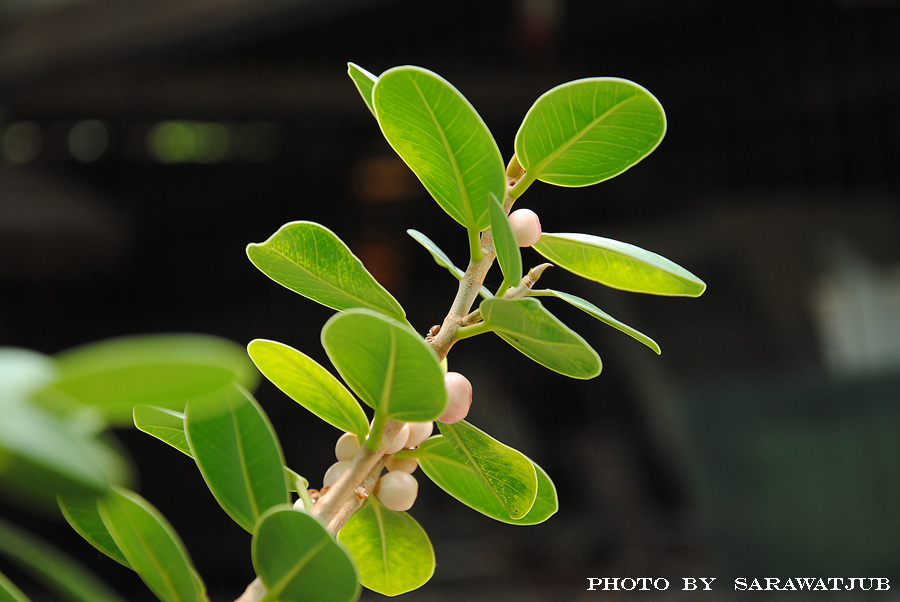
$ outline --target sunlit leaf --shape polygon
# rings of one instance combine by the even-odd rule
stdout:
[[[86,567],[47,543],[11,524],[0,519],[0,555],[5,557],[12,563],[56,594],[56,599],[72,602],[125,602],[123,598],[97,577]]]
[[[531,296],[550,296],[558,298],[567,302],[610,326],[619,330],[639,341],[657,353],[661,353],[660,347],[654,340],[633,328],[617,320],[594,305],[586,300],[574,295],[550,289],[532,290]]]
[[[599,375],[602,366],[599,356],[583,339],[544,308],[536,298],[526,298],[513,300],[495,298],[482,301],[480,308],[484,322],[503,339],[526,356],[552,370],[576,379],[589,379]]]
[[[304,221],[295,221],[284,225],[265,242],[248,244],[247,254],[254,265],[273,280],[306,297],[337,310],[360,307],[372,308],[402,321],[405,317],[404,310],[392,295],[380,285],[348,247],[331,231],[320,224]]]
[[[98,504],[98,498],[67,495],[59,495],[58,500],[59,507],[64,517],[71,527],[96,549],[128,568],[132,568],[109,532],[101,517]]]
[[[442,414],[447,404],[447,396],[439,361],[434,351],[410,328],[383,315],[369,310],[357,309],[339,313],[328,320],[322,331],[322,342],[329,357],[345,381],[365,403],[397,421],[423,422],[434,419]]]
[[[425,584],[434,573],[435,561],[434,551],[428,536],[416,520],[407,513],[389,510],[371,495],[350,518],[339,533],[338,539],[347,549],[357,568],[360,583],[367,588],[387,596],[395,596],[418,588]]]
[[[0,602],[31,602],[18,587],[14,584],[0,571]]]
[[[465,275],[464,271],[454,265],[449,257],[432,241],[425,235],[412,229],[406,231],[412,238],[421,244],[424,248],[430,252],[435,261],[438,265],[447,269],[457,280],[461,280]],[[484,299],[493,296],[487,288],[483,286],[480,289],[480,294]]]
[[[166,443],[190,457],[193,457],[187,441],[184,430],[184,414],[173,410],[151,406],[139,405],[134,408],[133,413],[134,422],[137,429],[150,435]]]
[[[360,587],[354,565],[347,553],[333,538],[317,519],[304,512],[285,507],[271,509],[262,516],[255,528],[252,543],[252,559],[254,568],[267,590],[266,600],[277,600],[281,602],[353,602],[359,597]]]
[[[460,457],[466,466],[474,472],[479,483],[488,489],[510,519],[520,519],[526,516],[532,508],[537,497],[538,483],[535,466],[528,458],[519,452],[501,443],[464,420],[453,424],[437,423],[446,442]]]
[[[455,220],[472,231],[481,231],[490,226],[489,210],[490,194],[503,199],[506,185],[505,170],[500,152],[490,132],[476,111],[460,92],[440,76],[419,67],[404,66],[391,69],[380,75],[373,89],[375,113],[386,139],[416,174],[425,187],[445,211]]]
[[[274,430],[265,414],[250,394],[242,390],[216,401],[192,401],[187,406],[184,419],[186,437],[192,454],[210,490],[223,509],[241,526],[251,532],[260,515],[273,506],[289,502],[282,451]]]
[[[131,426],[133,407],[138,404],[151,405],[182,411],[188,400],[217,395],[235,384],[254,389],[260,377],[242,348],[231,341],[204,335],[172,334],[138,336],[102,341],[64,352],[57,356],[58,378],[50,387],[51,391],[62,392],[82,403],[99,409],[106,420],[115,426]]]
[[[249,355],[258,368],[269,380],[290,397],[317,416],[340,430],[356,434],[360,441],[364,440],[368,431],[368,419],[357,401],[347,389],[328,371],[308,356],[286,345],[273,341],[258,339],[251,342],[248,346]]]
[[[520,249],[507,214],[499,200],[492,196],[490,207],[491,215],[491,229],[498,262],[504,278],[500,291],[504,291],[509,287],[516,286],[521,281],[523,268]]]
[[[351,62],[348,65],[348,73],[366,104],[370,111],[375,115],[375,110],[372,101],[372,90],[378,78],[368,71]]]
[[[11,347],[0,347],[0,405],[13,401],[22,401],[28,398],[30,394],[44,386],[53,380],[57,369],[52,358],[31,350]]]
[[[533,462],[537,479],[537,492],[533,506],[522,518],[512,519],[506,509],[477,468],[457,452],[453,448],[442,435],[435,435],[418,447],[416,456],[423,472],[436,484],[447,493],[475,510],[499,521],[516,525],[531,525],[544,522],[558,510],[558,504],[555,487],[546,472]]]
[[[696,297],[702,294],[706,287],[705,283],[687,270],[660,255],[627,243],[591,235],[567,233],[561,234],[544,233],[538,243],[533,246],[540,254],[561,267],[584,278],[621,290],[659,295]]]
[[[515,154],[529,177],[553,184],[572,187],[591,185],[616,176],[634,165],[656,148],[666,132],[665,113],[656,98],[641,86],[626,80],[614,78],[589,78],[574,81],[555,87],[539,97],[526,115],[515,139]]]
[[[165,602],[206,602],[205,588],[197,573],[183,544],[169,523],[149,502],[131,491],[117,489],[98,503],[100,515],[115,543],[130,565],[154,594]]]

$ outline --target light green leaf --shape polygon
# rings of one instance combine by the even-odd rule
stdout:
[[[362,263],[334,233],[320,224],[306,221],[295,221],[284,225],[264,243],[251,243],[247,248],[248,257],[255,266],[276,282],[306,297],[333,309],[340,310],[359,307],[369,307],[403,321],[406,314],[395,298],[375,280]]]
[[[351,62],[348,65],[348,73],[366,104],[370,111],[375,115],[375,110],[372,101],[372,90],[378,78],[368,71]]]
[[[574,81],[555,87],[539,97],[526,115],[515,139],[515,152],[529,179],[570,187],[587,186],[612,178],[636,164],[656,148],[666,132],[666,118],[662,107],[655,97],[642,87],[630,81],[614,78],[589,78]]]
[[[26,400],[32,393],[52,381],[55,376],[56,370],[53,358],[27,349],[8,347],[0,347],[0,405],[9,402],[17,402]]]
[[[449,257],[432,241],[425,235],[412,229],[406,231],[412,238],[421,244],[424,248],[430,252],[436,263],[440,266],[445,268],[458,280],[462,280],[465,274],[464,271],[454,265]],[[480,295],[484,298],[489,298],[493,296],[487,288],[483,286],[480,289]]]
[[[690,272],[666,258],[628,243],[586,234],[567,233],[559,234],[544,233],[534,249],[546,258],[572,273],[616,289],[657,295],[697,297],[703,293],[706,287],[705,283]]]
[[[425,187],[449,215],[472,232],[476,233],[490,226],[489,210],[490,194],[503,199],[506,185],[505,170],[500,152],[490,132],[476,111],[460,92],[440,76],[419,67],[405,66],[391,69],[380,75],[373,89],[375,113],[386,139],[416,174]]]
[[[139,336],[108,340],[67,351],[57,356],[58,378],[49,388],[48,394],[62,392],[83,404],[96,407],[113,426],[132,426],[133,406],[140,404],[153,405],[182,411],[187,400],[217,395],[235,383],[250,389],[257,385],[259,376],[241,347],[230,341],[205,335],[172,334]]]
[[[347,553],[332,537],[317,519],[304,512],[294,510],[289,507],[271,508],[263,515],[255,528],[252,543],[252,557],[253,565],[267,592],[261,601],[300,602],[353,602],[359,598],[360,587],[354,565]]]
[[[65,554],[34,536],[7,522],[0,520],[0,553],[25,572],[29,574],[57,595],[58,599],[73,602],[126,602],[120,596],[84,566]]]
[[[31,602],[18,587],[14,584],[0,571],[0,602]]]
[[[537,492],[533,506],[522,518],[511,519],[506,508],[492,490],[477,468],[464,457],[457,453],[442,435],[435,435],[418,447],[416,456],[423,471],[431,480],[447,493],[475,510],[501,522],[517,525],[534,525],[545,521],[559,509],[555,487],[546,472],[533,462],[537,478]]]
[[[273,341],[258,339],[251,342],[248,346],[249,355],[258,368],[269,380],[290,397],[317,416],[340,430],[356,434],[360,441],[364,441],[368,431],[368,419],[357,401],[347,389],[328,371],[306,355],[286,345]]]
[[[414,590],[425,584],[434,573],[435,561],[434,551],[428,536],[416,520],[407,513],[389,510],[374,496],[370,496],[351,517],[339,533],[338,539],[347,549],[357,568],[360,583],[367,588],[387,596],[394,596]]]
[[[451,448],[459,455],[462,462],[474,472],[480,485],[485,486],[511,519],[523,519],[529,512],[535,503],[538,487],[537,473],[534,464],[523,454],[501,443],[464,420],[453,424],[437,423],[442,435]]]
[[[192,401],[187,406],[184,419],[186,437],[192,454],[208,487],[223,509],[241,526],[251,532],[260,515],[273,506],[289,502],[282,451],[273,428],[263,411],[248,392],[242,390],[216,401]]]
[[[184,414],[173,410],[153,406],[139,405],[134,408],[133,413],[134,423],[137,429],[150,435],[166,443],[190,457],[193,457],[184,432]]]
[[[498,292],[498,296],[502,296],[506,289],[517,285],[521,282],[523,268],[522,263],[521,252],[507,214],[498,198],[492,196],[490,205],[491,217],[491,230],[498,260],[504,279]]]
[[[71,527],[96,549],[128,568],[132,568],[128,561],[112,537],[102,519],[96,497],[85,497],[69,495],[59,495],[58,500],[59,507],[64,517]]]
[[[526,298],[513,300],[495,298],[482,301],[480,308],[485,324],[511,345],[528,357],[550,369],[576,379],[589,379],[599,375],[602,366],[599,356],[583,339],[544,308],[536,298]]]
[[[134,492],[117,488],[107,497],[98,502],[100,516],[113,539],[131,566],[155,595],[165,602],[207,602],[204,586],[197,573],[183,544],[171,526],[155,507]]]
[[[639,341],[647,346],[658,354],[662,352],[659,346],[654,340],[633,328],[617,320],[594,305],[586,300],[574,295],[550,289],[544,289],[540,290],[531,290],[530,296],[552,296],[563,300],[580,309],[610,326],[619,330]]]
[[[434,351],[410,328],[376,312],[357,308],[337,314],[327,321],[322,331],[322,342],[329,357],[345,381],[362,400],[371,407],[398,421],[423,422],[435,419],[443,413],[447,403],[447,396],[439,361]]]

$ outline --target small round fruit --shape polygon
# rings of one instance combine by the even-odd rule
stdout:
[[[418,460],[415,458],[399,458],[393,457],[386,462],[386,468],[390,471],[394,471],[405,472],[411,474],[418,468]]]
[[[384,450],[385,454],[392,454],[403,449],[407,442],[410,434],[409,423],[405,423],[392,439],[383,441]]]
[[[459,373],[455,372],[449,372],[444,375],[444,380],[448,395],[448,404],[446,410],[437,420],[446,424],[452,424],[460,421],[465,418],[471,405],[473,392],[471,383],[466,377]]]
[[[540,221],[536,213],[528,209],[519,209],[509,214],[509,220],[516,238],[517,242],[520,247],[530,247],[539,241],[542,233]]]
[[[355,434],[347,432],[342,435],[337,441],[335,447],[335,456],[338,461],[351,460],[361,448],[358,438]]]
[[[380,477],[376,495],[381,503],[390,510],[405,511],[411,508],[417,496],[418,486],[416,479],[410,473],[394,471]]]
[[[293,504],[293,508],[296,510],[302,511],[306,511],[306,508],[304,500],[302,498],[298,498]]]
[[[433,431],[434,425],[433,421],[429,421],[427,422],[413,422],[409,423],[409,437],[405,446],[407,448],[413,448],[417,447],[429,437],[430,437]]]
[[[323,487],[332,487],[334,484],[345,470],[351,465],[351,461],[338,461],[331,466],[326,472],[323,478]]]

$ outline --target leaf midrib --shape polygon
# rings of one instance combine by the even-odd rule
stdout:
[[[510,507],[497,492],[483,471],[462,441],[453,428],[448,429],[453,438],[457,443],[460,449],[469,461],[470,465],[487,485],[488,488],[502,506],[512,518],[512,514],[510,514]]]

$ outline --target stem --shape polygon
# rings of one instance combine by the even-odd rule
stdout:
[[[514,200],[519,198],[536,179],[529,172],[525,172],[523,176],[509,189],[509,196]]]

